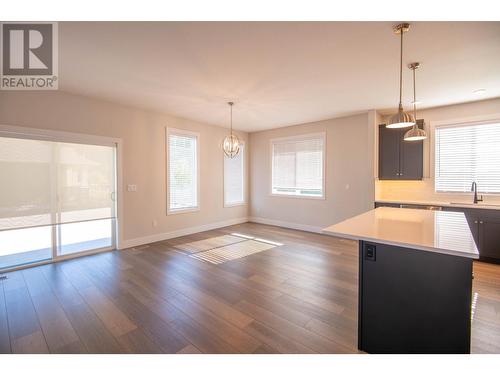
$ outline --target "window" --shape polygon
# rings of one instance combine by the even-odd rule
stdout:
[[[224,206],[228,207],[236,205],[240,205],[245,203],[244,179],[245,180],[244,174],[245,146],[242,142],[240,145],[240,151],[236,157],[230,158],[224,155]]]
[[[485,193],[500,193],[500,122],[488,122],[490,123],[460,124],[448,126],[436,127],[435,136],[435,190],[443,192],[470,192],[472,181],[478,182],[478,191]]]
[[[317,198],[324,198],[324,190],[325,180],[324,176],[325,158],[325,134],[321,133],[295,137],[276,139],[271,141],[272,155],[272,194],[277,195]]]
[[[198,140],[199,136],[195,133],[173,129],[168,129],[167,135],[168,153],[168,213],[170,214],[197,210],[199,207],[199,181]]]
[[[115,192],[116,144],[103,140],[104,145],[62,142],[58,140],[59,136],[47,134],[43,140],[29,138],[29,134],[24,134],[25,138],[2,137],[0,128],[0,175],[3,179],[0,197],[0,269],[14,267],[25,264],[49,260],[72,254],[113,248],[115,243]]]

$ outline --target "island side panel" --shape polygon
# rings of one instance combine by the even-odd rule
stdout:
[[[358,324],[358,348],[369,353],[470,353],[471,305],[472,283],[472,259],[364,241],[359,241],[359,301]]]

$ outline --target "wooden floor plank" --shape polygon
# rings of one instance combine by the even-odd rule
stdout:
[[[283,335],[287,337],[292,341],[301,343],[317,353],[325,354],[326,353],[349,353],[354,350],[334,341],[329,340],[317,334],[302,327],[296,325],[260,307],[247,302],[248,301],[242,301],[236,305],[240,309],[253,317],[257,321],[279,332],[283,332]]]
[[[37,330],[30,334],[17,338],[12,341],[12,349],[13,353],[18,354],[48,354],[49,350],[42,332],[41,330]]]
[[[59,346],[53,351],[51,351],[51,353],[58,354],[88,354],[87,348],[85,346],[81,340],[79,340],[69,344],[61,346]]]
[[[193,320],[200,324],[214,335],[219,337],[237,350],[242,353],[246,353],[253,352],[261,343],[246,333],[217,315],[212,313],[201,304],[196,303],[180,293],[170,299],[170,303],[182,311]]]
[[[124,295],[114,300],[115,305],[122,310],[136,326],[141,328],[146,335],[165,353],[175,353],[184,347],[189,344],[185,337],[175,329],[173,322],[166,322],[159,316],[154,313],[130,295]]]
[[[15,353],[48,353],[49,350],[41,329],[36,312],[23,276],[21,272],[8,273],[8,279],[3,281],[7,315],[12,352]]]
[[[25,279],[43,333],[48,346],[51,352],[60,352],[62,347],[69,347],[80,339],[79,338],[68,319],[58,300],[52,291],[41,270],[36,268],[23,271],[23,275]]]
[[[87,352],[95,354],[99,353],[106,354],[116,354],[126,352],[119,344],[110,332],[106,328],[94,312],[84,303],[77,305],[69,305],[64,308],[66,314],[71,324],[85,346]]]
[[[80,293],[87,303],[101,320],[109,331],[116,337],[120,336],[138,328],[119,308],[98,289],[95,287],[89,287],[81,290]]]
[[[51,264],[49,265],[40,267],[43,275],[46,281],[50,286],[51,290],[55,294],[63,308],[85,304],[84,300],[73,285],[65,275],[59,264]]]
[[[118,337],[117,339],[121,346],[125,349],[127,353],[136,354],[157,354],[162,353],[161,348],[152,341],[142,330],[138,328],[123,335]]]
[[[193,345],[190,344],[179,351],[178,350],[177,354],[202,354],[202,352]]]
[[[303,345],[299,342],[292,341],[282,333],[275,330],[257,321],[254,321],[245,327],[245,331],[276,351],[283,354],[314,354],[315,352],[311,349]]]
[[[184,318],[180,318],[172,322],[173,327],[185,337],[197,348],[203,353],[210,354],[229,354],[240,353],[237,349],[229,345],[228,343],[212,333],[204,327],[188,317]]]

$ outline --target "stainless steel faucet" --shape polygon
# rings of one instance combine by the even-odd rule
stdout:
[[[477,183],[474,181],[472,182],[471,191],[474,192],[474,196],[473,203],[476,204],[481,201],[483,201],[483,197],[482,194],[480,198],[478,198],[477,191]]]

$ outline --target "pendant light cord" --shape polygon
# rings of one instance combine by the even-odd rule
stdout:
[[[234,102],[230,102],[226,103],[230,106],[230,133],[231,137],[233,135],[232,128],[232,110]]]
[[[414,97],[413,104],[415,121],[415,126],[416,124],[417,115],[416,110],[416,67],[414,67],[412,68],[413,72],[413,99]]]
[[[400,31],[401,35],[400,42],[400,96],[399,105],[402,106],[402,72],[403,54],[403,36],[404,32],[403,27]]]

